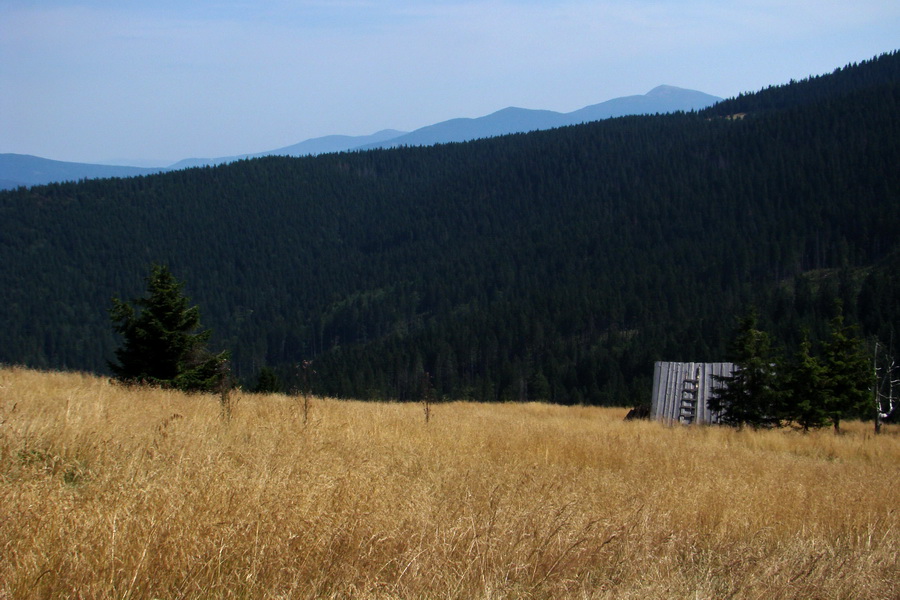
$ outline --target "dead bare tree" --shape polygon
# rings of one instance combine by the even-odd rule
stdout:
[[[302,386],[301,396],[302,420],[304,426],[307,425],[309,416],[311,388],[310,385],[310,376],[315,375],[315,371],[312,368],[312,361],[308,360],[303,360],[301,364]]]
[[[873,394],[875,414],[875,433],[880,434],[882,422],[890,418],[893,414],[898,405],[893,390],[900,381],[898,374],[898,366],[893,356],[892,348],[882,353],[881,364],[879,364],[879,342],[876,340],[873,361],[873,367],[875,378],[875,384]]]
[[[420,385],[420,394],[422,399],[425,423],[429,423],[431,415],[431,405],[433,401],[434,394],[434,390],[430,375],[427,371],[422,373]]]
[[[234,406],[234,400],[230,394],[234,385],[234,380],[231,374],[230,366],[227,359],[219,362],[217,369],[218,377],[218,389],[222,418],[226,421],[230,421]]]

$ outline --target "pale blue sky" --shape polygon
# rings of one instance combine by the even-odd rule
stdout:
[[[523,0],[269,0],[193,1],[113,0],[0,0],[0,152],[32,154],[54,159],[87,162],[152,160],[164,165],[186,157],[212,157],[265,151],[327,134],[367,135],[384,128],[410,130],[454,117],[477,117],[511,105],[567,112],[619,96],[645,93],[660,83],[690,88],[725,97],[804,77],[900,48],[900,1],[675,0]]]

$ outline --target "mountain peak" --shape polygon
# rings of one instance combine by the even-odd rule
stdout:
[[[680,88],[675,86],[667,85],[660,85],[647,92],[646,96],[667,96],[686,91],[684,88]]]

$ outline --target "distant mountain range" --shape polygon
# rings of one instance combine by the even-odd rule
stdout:
[[[367,147],[375,148],[394,139],[407,135],[407,132],[390,129],[386,129],[368,136],[333,135],[309,139],[293,145],[260,153],[214,158],[191,158],[182,160],[166,168],[166,170],[174,170],[202,166],[208,166],[232,162],[243,159],[256,158],[267,156],[304,156],[346,151]]]
[[[375,144],[364,145],[359,149],[366,149],[408,146],[422,146],[452,142],[459,142],[508,134],[542,130],[623,116],[699,110],[710,106],[723,99],[702,92],[663,85],[655,88],[646,94],[617,98],[568,113],[510,107],[479,118],[457,118],[421,128],[409,133]]]
[[[702,92],[664,85],[655,88],[646,94],[617,98],[567,113],[509,107],[479,118],[458,118],[423,127],[411,132],[388,129],[366,136],[333,135],[309,139],[293,145],[260,153],[214,158],[187,158],[166,167],[148,168],[66,162],[19,154],[0,154],[0,189],[12,189],[56,182],[115,177],[130,177],[202,166],[209,166],[265,156],[302,156],[337,152],[408,146],[425,146],[444,143],[459,142],[508,134],[549,129],[622,116],[699,110],[710,106],[723,99]]]
[[[0,154],[0,189],[13,189],[20,186],[32,186],[56,182],[115,177],[129,177],[152,174],[167,170],[163,168],[146,168],[103,165],[58,161],[28,155],[14,154]]]

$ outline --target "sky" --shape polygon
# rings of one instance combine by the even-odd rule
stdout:
[[[741,0],[326,0],[0,0],[0,153],[30,154],[65,161],[163,166],[184,158],[226,156],[267,151],[329,134],[368,135],[383,129],[411,130],[455,117],[479,117],[509,106],[568,112],[613,98],[644,93],[661,84],[672,85],[726,97],[820,74],[900,48],[900,3],[895,0]]]

